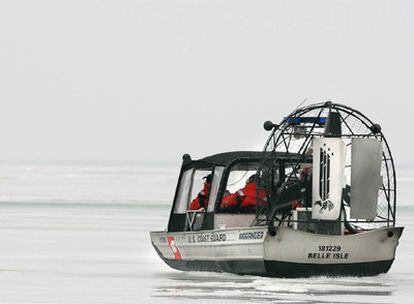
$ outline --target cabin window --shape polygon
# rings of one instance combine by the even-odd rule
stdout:
[[[206,178],[211,172],[211,170],[205,171],[207,170],[196,170],[194,173],[190,199],[195,199],[199,193],[203,190],[203,188]]]
[[[189,169],[183,173],[178,190],[177,197],[174,209],[174,213],[184,213],[190,209],[197,210],[202,205],[206,206],[209,198],[210,186],[206,186],[206,182],[209,175],[212,173],[211,170],[201,169]],[[192,207],[192,203],[197,199],[199,203],[195,203]]]
[[[189,169],[182,174],[175,204],[174,213],[185,213],[188,204],[192,178],[194,169]]]
[[[249,177],[255,174],[256,174],[257,168],[255,167],[250,166],[246,165],[238,165],[234,167],[233,167],[230,172],[227,180],[226,189],[229,193],[233,193],[244,187]]]
[[[261,188],[261,183],[257,175],[258,163],[238,163],[231,168],[227,178],[222,199],[220,203],[219,212],[232,213],[254,213],[256,209],[257,203],[264,204],[266,199],[265,189]]]

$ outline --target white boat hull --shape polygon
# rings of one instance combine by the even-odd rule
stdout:
[[[299,277],[315,275],[350,275],[354,276],[371,275],[387,272],[391,266],[394,259],[396,250],[403,228],[382,228],[350,235],[322,235],[297,230],[287,227],[279,227],[275,236],[268,235],[267,227],[261,226],[257,227],[222,229],[207,231],[169,233],[165,232],[150,232],[151,240],[154,247],[162,259],[173,268],[183,270],[231,272],[241,274],[251,274],[282,277]]]

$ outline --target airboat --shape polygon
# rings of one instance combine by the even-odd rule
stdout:
[[[163,231],[150,232],[152,245],[163,261],[174,269],[189,271],[209,271],[279,277],[338,276],[370,276],[388,272],[394,260],[397,246],[404,227],[396,227],[396,179],[394,163],[389,146],[379,124],[375,123],[360,112],[347,106],[330,102],[326,102],[300,107],[282,119],[280,123],[264,122],[264,129],[271,133],[262,151],[243,151],[222,153],[194,160],[187,154],[184,155],[167,228]],[[239,203],[229,208],[223,208],[223,201],[227,195],[237,192],[253,174],[257,177],[257,187],[256,204],[245,209]],[[202,187],[203,177],[210,175],[211,185],[203,207],[197,210],[189,210],[190,203]],[[259,191],[266,194],[260,198]]]

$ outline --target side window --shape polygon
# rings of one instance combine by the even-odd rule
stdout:
[[[199,169],[194,172],[193,177],[193,181],[191,189],[190,200],[187,210],[191,210],[194,211],[207,208],[207,205],[210,194],[212,179],[212,170]]]
[[[189,199],[189,195],[191,186],[192,178],[194,169],[190,169],[186,171],[185,171],[182,176],[181,178],[175,204],[174,213],[185,213]]]
[[[240,163],[235,165],[230,169],[219,210],[226,213],[254,213],[258,205],[263,206],[266,200],[266,192],[262,185],[259,175],[257,173],[258,163]]]
[[[229,174],[227,182],[225,191],[229,193],[233,193],[244,187],[249,177],[256,173],[256,169],[251,168],[247,167],[241,167],[237,166],[232,168]]]

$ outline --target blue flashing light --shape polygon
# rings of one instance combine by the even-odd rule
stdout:
[[[313,123],[311,124],[315,123],[319,125],[322,125],[326,123],[327,119],[327,117],[286,117],[284,121],[290,124]]]

